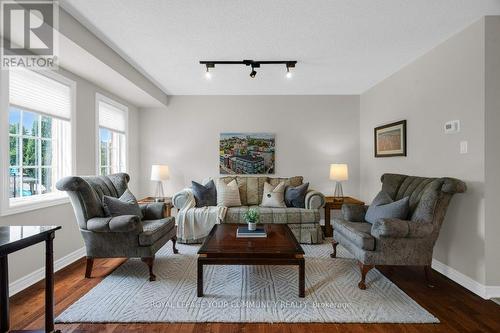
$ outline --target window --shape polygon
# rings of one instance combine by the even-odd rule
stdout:
[[[98,129],[99,133],[98,150],[99,154],[98,159],[99,160],[98,171],[99,175],[107,175],[119,172],[125,172],[127,165],[126,161],[127,157],[126,141],[127,115],[128,111],[126,107],[115,102],[101,95],[97,95],[98,120],[99,124]]]
[[[41,199],[53,199],[64,195],[55,189],[55,183],[62,177],[70,175],[72,171],[71,94],[72,89],[69,84],[63,83],[38,73],[26,70],[16,69],[9,72],[8,136],[9,140],[8,175],[8,206],[28,204]]]

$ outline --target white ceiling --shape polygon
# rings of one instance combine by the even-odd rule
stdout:
[[[145,1],[127,0],[61,0],[63,7],[125,58],[154,81],[169,95],[211,94],[222,95],[299,94],[360,94],[484,15],[500,15],[500,0],[247,0],[149,0]],[[255,79],[249,79],[249,69],[242,66],[217,66],[211,80],[205,80],[203,67],[198,64],[199,60],[299,60],[292,79],[286,80],[284,66],[265,66],[260,69]]]

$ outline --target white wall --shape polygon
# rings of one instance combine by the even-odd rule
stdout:
[[[170,166],[171,178],[167,185],[166,191],[169,195],[189,185],[192,180],[199,181],[208,176],[219,176],[219,156],[218,149],[220,132],[270,132],[276,135],[276,176],[286,176],[303,175],[311,187],[324,193],[333,193],[333,183],[328,180],[330,163],[348,163],[350,170],[350,180],[344,184],[344,194],[357,196],[359,189],[359,96],[174,96],[169,99],[169,107],[161,109],[141,109],[140,128],[141,135],[140,142],[142,179],[141,185],[142,194],[154,194],[154,187],[148,178],[151,164],[164,163]]]
[[[360,110],[361,198],[369,202],[380,189],[380,175],[385,172],[392,172],[423,176],[446,176],[459,178],[467,183],[468,189],[465,194],[458,194],[453,198],[434,251],[436,259],[481,283],[485,284],[485,219],[484,212],[485,170],[485,112],[485,74],[484,20],[480,20],[361,95]],[[408,157],[373,158],[373,130],[376,126],[403,119],[408,120]],[[445,135],[442,127],[446,121],[460,119],[462,128],[459,134]],[[469,154],[459,154],[459,143],[462,139],[468,141]]]
[[[91,83],[62,69],[58,72],[76,82],[76,171],[76,175],[89,175],[96,174],[96,129],[95,94],[98,92],[111,98],[129,107],[129,153],[130,159],[129,172],[131,176],[131,190],[138,190],[139,167],[138,162],[138,112],[136,107],[117,97],[110,94]],[[0,217],[0,225],[61,225],[63,229],[55,233],[54,252],[55,261],[83,247],[83,243],[71,205],[68,203],[60,205],[23,213]],[[43,243],[15,253],[9,256],[9,278],[11,283],[44,266],[45,249]],[[7,112],[7,110],[0,110],[0,112]]]
[[[486,115],[485,119],[486,127],[486,135],[485,158],[486,165],[485,184],[485,196],[486,200],[485,205],[486,211],[485,216],[486,228],[485,226],[486,244],[486,284],[500,286],[500,242],[498,238],[500,231],[499,205],[500,201],[500,132],[498,129],[500,122],[500,16],[490,16],[485,18],[485,49],[486,53],[485,64],[486,86],[485,101]]]

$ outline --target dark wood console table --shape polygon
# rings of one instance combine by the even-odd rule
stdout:
[[[17,251],[41,242],[45,242],[46,247],[45,290],[45,329],[38,332],[54,332],[54,274],[53,251],[53,240],[55,236],[55,231],[62,228],[59,226],[0,226],[0,299],[1,303],[0,316],[0,333],[9,332],[9,291],[8,268],[8,255]],[[20,331],[10,331],[14,333]]]
[[[333,229],[331,225],[331,210],[340,210],[343,204],[365,205],[365,203],[357,199],[350,197],[344,197],[340,200],[331,196],[326,196],[325,198],[326,200],[324,208],[325,210],[325,223],[323,227],[323,232],[326,237],[333,237]]]

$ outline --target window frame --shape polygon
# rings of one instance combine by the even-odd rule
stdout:
[[[10,157],[8,153],[2,153],[0,156],[0,167],[1,171],[0,182],[0,216],[6,216],[63,204],[68,203],[69,199],[65,192],[56,191],[48,194],[39,195],[17,198],[12,203],[9,194],[9,175],[8,171],[10,167]],[[70,173],[74,175],[76,162],[76,82],[62,75],[52,71],[36,70],[31,71],[56,81],[69,87],[71,104],[70,116],[71,146],[71,160]],[[9,130],[9,108],[10,104],[9,95],[9,71],[0,71],[0,147],[2,152],[8,152],[10,139]],[[31,110],[13,105],[27,112],[35,112],[43,115],[45,113],[37,110]]]
[[[128,138],[129,134],[129,108],[125,105],[113,99],[106,96],[101,93],[97,92],[95,96],[95,122],[96,140],[95,144],[96,170],[96,175],[101,175],[100,171],[101,165],[100,160],[101,156],[100,147],[100,129],[101,127],[99,121],[99,102],[107,103],[119,109],[124,112],[125,116],[125,130],[124,134],[125,150],[125,167],[123,172],[128,172],[129,168],[129,142]],[[106,127],[109,131],[113,132],[114,131]]]
[[[23,170],[33,169],[37,174],[37,184],[38,186],[42,185],[43,179],[43,169],[47,170],[55,168],[52,164],[48,165],[45,164],[42,158],[43,150],[43,142],[50,142],[50,146],[52,147],[55,140],[52,138],[43,137],[42,132],[42,127],[43,117],[49,117],[56,120],[69,121],[64,119],[53,116],[47,115],[43,113],[9,103],[9,108],[8,112],[10,113],[10,108],[13,107],[20,113],[20,126],[16,134],[9,133],[9,145],[12,138],[16,139],[18,147],[18,154],[20,158],[19,163],[14,166],[12,166],[9,158],[9,169],[20,169],[21,179],[20,184],[23,184]],[[37,147],[37,161],[40,162],[33,166],[27,165],[29,166],[24,165],[23,157],[24,147],[24,140],[35,140],[35,144]],[[23,127],[25,113],[32,113],[37,115],[37,121],[38,133],[34,136],[30,134],[25,134],[21,131]],[[19,196],[21,197],[9,198],[9,202],[13,202],[27,200],[25,196],[21,195]],[[35,195],[42,195],[44,194],[37,193]]]

